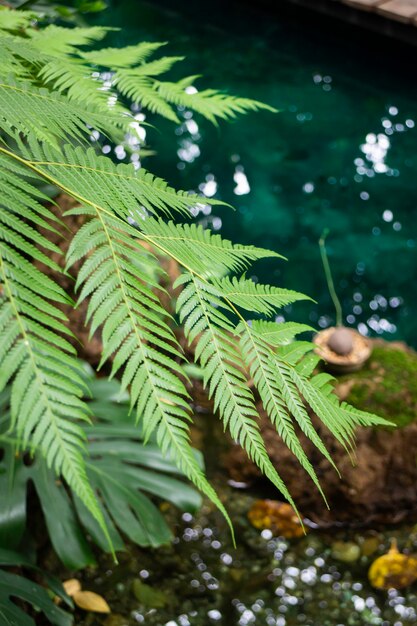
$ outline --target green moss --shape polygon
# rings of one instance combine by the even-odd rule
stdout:
[[[375,347],[371,357],[365,367],[360,372],[339,378],[339,385],[353,383],[346,398],[347,402],[360,409],[377,414],[395,423],[400,427],[406,426],[417,417],[417,354],[411,351],[405,351],[388,345]]]

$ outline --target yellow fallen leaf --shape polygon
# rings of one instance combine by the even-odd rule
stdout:
[[[63,582],[63,587],[68,596],[72,597],[76,593],[80,591],[81,591],[81,585],[78,579],[69,579]]]
[[[80,608],[87,611],[91,611],[101,613],[110,613],[111,611],[109,606],[103,597],[93,592],[87,591],[77,591],[73,596],[74,603]]]
[[[304,530],[294,510],[289,504],[277,501],[267,499],[265,500],[258,500],[253,504],[248,512],[248,519],[253,526],[261,530],[268,529],[272,531],[275,535],[283,536],[287,538],[294,538],[304,536]]]

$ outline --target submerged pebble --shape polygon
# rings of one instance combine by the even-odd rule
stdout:
[[[361,554],[361,549],[357,544],[352,542],[347,542],[337,541],[332,544],[331,554],[334,559],[340,561],[347,563],[351,563],[357,561]]]

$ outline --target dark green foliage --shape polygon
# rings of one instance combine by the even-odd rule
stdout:
[[[121,390],[120,382],[88,378],[85,382],[93,397],[87,401],[94,424],[85,427],[87,445],[84,457],[87,477],[94,493],[99,496],[100,506],[114,550],[124,550],[124,542],[121,535],[142,546],[155,546],[171,541],[171,532],[158,508],[145,494],[150,494],[171,502],[183,510],[195,511],[201,501],[199,494],[180,479],[177,467],[163,457],[156,443],[152,441],[143,447],[142,430],[131,424],[129,416],[129,396]],[[0,548],[12,547],[18,549],[25,532],[29,530],[26,509],[28,484],[32,483],[39,499],[52,544],[59,557],[68,568],[76,569],[96,562],[86,538],[87,533],[106,552],[109,548],[108,540],[99,524],[83,502],[75,493],[71,494],[40,457],[31,463],[23,452],[16,454],[20,447],[11,434],[4,436],[3,457],[0,466],[1,511],[0,516]],[[4,432],[10,419],[7,410],[9,399],[8,388],[2,398],[3,414],[0,423]],[[194,455],[197,466],[203,466],[200,457],[196,451]]]
[[[162,522],[151,529],[149,507],[132,487],[146,483],[151,491],[162,487],[155,476],[131,468],[142,458],[132,445],[142,432],[146,441],[156,442],[163,454],[227,515],[223,505],[206,478],[189,442],[189,425],[192,418],[186,383],[185,359],[171,319],[162,303],[158,278],[164,274],[155,255],[162,254],[176,261],[183,272],[178,282],[177,312],[224,426],[290,502],[292,498],[269,459],[258,426],[253,385],[276,428],[318,487],[317,478],[298,441],[294,424],[298,424],[328,459],[328,454],[311,423],[305,401],[347,449],[352,447],[355,426],[384,423],[376,417],[339,404],[327,378],[312,376],[315,362],[309,342],[292,341],[307,326],[247,320],[248,313],[272,318],[278,308],[304,297],[288,290],[252,283],[242,272],[258,259],[279,254],[251,247],[235,245],[196,226],[164,220],[187,218],[193,206],[207,199],[173,189],[145,169],[123,164],[117,165],[87,145],[92,130],[99,130],[112,141],[120,141],[121,133],[137,133],[138,122],[123,102],[130,101],[177,122],[177,106],[186,107],[214,122],[268,107],[252,100],[194,88],[196,77],[187,77],[175,83],[163,77],[179,57],[151,57],[164,44],[142,43],[122,49],[86,49],[106,35],[105,28],[31,27],[32,14],[1,9],[0,14],[0,127],[1,131],[0,272],[1,390],[10,385],[11,424],[18,447],[39,455],[35,463],[61,475],[79,501],[78,513],[98,543],[120,545],[115,525],[106,524],[115,508],[121,508],[120,529],[139,543],[157,543],[165,538]],[[72,240],[66,257],[67,269],[80,262],[76,283],[79,302],[88,301],[87,323],[91,332],[100,329],[103,344],[102,365],[108,362],[112,376],[120,376],[123,391],[129,388],[132,413],[142,431],[128,431],[108,448],[104,426],[91,430],[91,406],[83,399],[84,383],[66,325],[60,303],[76,306],[54,280],[46,277],[33,261],[49,266],[57,275],[63,271],[49,256],[62,254],[38,228],[60,229],[60,225],[37,189],[46,183],[64,191],[81,204],[74,211],[86,221],[77,232],[64,234]],[[114,480],[110,481],[100,457],[108,449],[106,462]],[[140,531],[136,524],[141,513],[147,516]],[[103,82],[102,71],[111,72],[110,84]],[[135,463],[123,463],[126,449]],[[61,486],[60,499],[69,497]]]
[[[14,602],[14,598],[32,605],[32,609],[35,614],[40,614],[55,626],[71,626],[73,622],[72,616],[54,603],[52,597],[52,593],[62,599],[68,606],[73,607],[70,599],[65,593],[61,584],[52,577],[45,574],[24,556],[10,550],[0,549],[0,566],[6,568],[18,566],[42,574],[48,588],[46,588],[25,577],[0,569],[0,616],[1,624],[6,626],[35,626],[35,620]]]

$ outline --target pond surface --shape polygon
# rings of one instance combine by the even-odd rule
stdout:
[[[158,121],[158,130],[147,129],[147,141],[158,153],[145,165],[180,188],[197,190],[232,204],[237,210],[205,208],[194,218],[235,241],[271,248],[286,256],[290,262],[262,262],[251,273],[259,279],[308,293],[318,304],[298,304],[283,316],[308,321],[318,328],[334,323],[334,310],[327,292],[317,242],[324,228],[329,228],[328,250],[338,292],[343,303],[345,322],[366,334],[402,339],[417,347],[416,215],[417,135],[417,114],[416,49],[334,22],[302,20],[301,9],[287,15],[282,9],[274,15],[240,3],[164,1],[147,3],[136,0],[122,0],[95,18],[102,23],[123,28],[108,38],[111,45],[133,44],[141,40],[169,41],[162,53],[187,56],[176,71],[178,75],[203,74],[196,87],[215,87],[266,102],[280,110],[278,114],[263,112],[246,116],[230,124],[222,123],[218,131],[187,111],[180,112],[184,122],[180,126]]]

